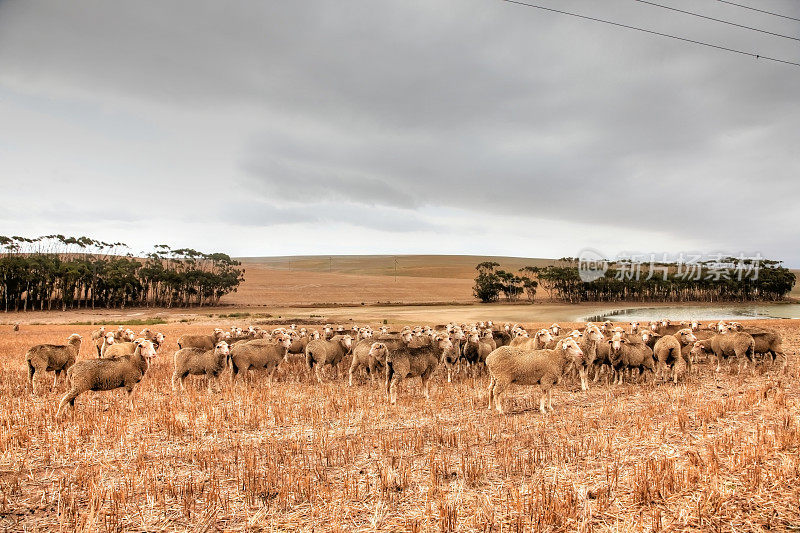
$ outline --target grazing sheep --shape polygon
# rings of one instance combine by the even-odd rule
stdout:
[[[231,380],[234,381],[240,371],[266,369],[269,373],[268,382],[272,383],[275,372],[281,362],[288,360],[288,350],[292,343],[290,335],[284,335],[277,339],[256,339],[234,345],[230,353],[230,359],[232,371]]]
[[[668,368],[672,368],[672,377],[673,383],[677,384],[679,369],[679,365],[682,360],[690,373],[692,369],[691,358],[684,361],[681,347],[698,340],[691,330],[686,328],[680,330],[673,335],[669,334],[664,335],[656,341],[653,349],[654,355],[658,363],[659,371],[659,376],[665,376]],[[662,324],[662,330],[667,327]]]
[[[14,332],[19,332],[20,330],[20,325],[19,323],[15,323],[12,328]]]
[[[429,345],[420,347],[402,346],[385,354],[386,372],[385,370],[387,398],[391,404],[396,404],[397,386],[403,379],[417,376],[421,377],[425,398],[429,399],[429,382],[430,378],[447,352],[453,349],[453,344],[449,337],[437,335]],[[380,346],[373,345],[374,349],[370,350],[373,357],[380,357]]]
[[[365,368],[371,382],[374,382],[376,374],[385,366],[385,355],[388,349],[386,344],[379,341],[374,343],[372,339],[363,339],[357,343],[353,349],[353,355],[351,364],[348,373],[348,380],[349,386],[353,386],[353,374],[361,368]],[[373,351],[374,345],[379,344]]]
[[[212,351],[218,342],[225,339],[225,332],[218,328],[215,328],[211,335],[202,335],[186,334],[179,337],[177,343],[179,349],[186,348],[199,348]]]
[[[654,355],[652,349],[643,342],[637,342],[638,339],[633,339],[625,338],[617,331],[608,342],[611,348],[610,359],[616,374],[615,380],[615,384],[622,384],[625,370],[639,369],[639,378],[647,370],[653,373],[655,372],[655,364]]]
[[[314,370],[319,383],[322,383],[322,372],[325,365],[329,365],[335,369],[339,363],[352,348],[352,338],[348,335],[335,335],[328,340],[324,339],[319,339],[309,342],[306,348],[306,361],[309,371]]]
[[[230,352],[227,342],[219,341],[213,350],[204,350],[200,348],[182,348],[174,353],[174,371],[172,377],[172,389],[174,393],[177,389],[176,383],[180,381],[180,390],[185,391],[185,378],[189,375],[205,375],[208,379],[208,390],[212,392],[212,380],[216,382],[219,391],[219,375],[226,368],[228,356]]]
[[[34,378],[36,373],[43,374],[48,371],[54,371],[55,375],[53,383],[53,388],[55,388],[59,377],[62,371],[66,371],[75,364],[78,355],[80,351],[82,337],[76,333],[69,336],[66,345],[41,344],[33,347],[28,350],[25,355],[25,359],[28,367],[28,379],[34,395],[37,391]]]
[[[729,333],[716,335],[710,339],[700,340],[694,343],[694,354],[708,353],[714,355],[717,361],[716,371],[719,372],[722,358],[736,357],[738,362],[738,371],[740,374],[742,369],[747,363],[747,359],[754,363],[755,343],[753,336],[748,333],[742,332],[733,332]]]
[[[132,392],[134,387],[142,378],[149,367],[151,360],[157,355],[151,341],[142,341],[132,355],[107,359],[97,359],[83,360],[76,363],[67,371],[71,386],[61,401],[56,416],[57,421],[68,404],[74,409],[75,398],[82,393],[90,390],[97,391],[105,391],[123,387],[127,390],[130,409],[133,408]]]
[[[545,415],[548,409],[552,410],[551,388],[558,383],[567,367],[572,364],[579,368],[583,367],[585,362],[583,352],[574,339],[566,338],[553,350],[546,349],[529,351],[513,347],[500,347],[489,355],[486,362],[491,376],[489,388],[489,410],[496,408],[499,413],[503,413],[501,395],[511,384],[528,385],[539,385],[541,390],[540,403],[540,411]]]

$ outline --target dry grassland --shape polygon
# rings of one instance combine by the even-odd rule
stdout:
[[[312,382],[298,359],[280,368],[272,387],[261,374],[230,387],[224,374],[222,393],[209,393],[202,378],[188,378],[188,393],[172,394],[169,383],[176,337],[183,332],[207,332],[209,325],[170,324],[155,327],[169,335],[161,355],[135,391],[135,411],[128,410],[123,391],[88,393],[77,398],[75,413],[60,424],[53,419],[64,385],[33,398],[27,388],[23,354],[31,344],[64,341],[72,331],[88,337],[92,327],[60,325],[26,326],[16,333],[0,325],[0,528],[15,531],[227,530],[404,531],[751,531],[796,529],[800,524],[800,444],[798,362],[799,329],[791,320],[770,322],[784,334],[790,369],[784,376],[761,366],[755,375],[715,374],[710,364],[700,365],[700,373],[677,386],[666,384],[599,385],[584,393],[571,380],[558,387],[554,397],[555,414],[541,416],[532,389],[512,389],[506,417],[487,411],[487,376],[460,376],[450,385],[437,375],[429,402],[422,397],[418,379],[403,383],[396,407],[387,406],[383,387],[364,380],[350,389],[341,376],[322,385]],[[80,352],[89,358],[90,349],[86,342]]]

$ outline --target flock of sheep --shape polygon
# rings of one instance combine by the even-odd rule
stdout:
[[[231,369],[231,382],[243,371],[267,370],[270,383],[278,366],[293,354],[304,356],[306,367],[322,384],[327,367],[337,372],[339,364],[350,354],[348,381],[352,387],[354,376],[363,370],[374,383],[376,375],[383,374],[388,401],[395,404],[398,384],[405,378],[420,377],[426,399],[429,395],[430,379],[441,365],[445,369],[448,383],[458,371],[489,372],[489,408],[502,413],[501,395],[511,384],[540,386],[541,392],[539,407],[543,414],[552,409],[551,388],[569,374],[577,375],[584,390],[605,375],[616,384],[626,379],[641,380],[645,371],[676,383],[680,377],[692,372],[695,364],[707,355],[715,358],[718,372],[723,358],[737,361],[739,373],[760,354],[786,368],[780,333],[768,328],[746,328],[740,323],[724,321],[703,325],[698,322],[674,324],[664,320],[643,325],[631,321],[627,328],[611,322],[588,324],[564,333],[557,323],[529,334],[522,326],[506,324],[498,328],[491,322],[471,324],[407,327],[398,332],[354,326],[349,332],[342,326],[327,325],[320,331],[294,326],[269,330],[253,327],[243,330],[234,326],[229,332],[217,327],[208,335],[182,335],[177,342],[179,348],[174,355],[173,390],[182,389],[187,375],[205,375],[210,390],[225,369]],[[55,371],[54,388],[61,373],[66,371],[70,387],[58,406],[57,419],[81,392],[125,388],[132,406],[133,387],[143,378],[164,340],[165,335],[145,329],[138,335],[122,326],[116,331],[97,330],[91,334],[98,358],[77,361],[82,339],[77,333],[70,336],[66,345],[43,344],[30,348],[26,354],[29,382],[35,394],[35,375]]]

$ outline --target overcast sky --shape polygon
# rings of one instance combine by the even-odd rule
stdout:
[[[800,267],[800,68],[493,0],[301,1],[72,1],[0,0],[0,234],[42,235],[55,232],[128,242],[137,251],[161,242],[239,256],[370,253],[444,253],[560,257],[590,246],[611,257],[622,251],[761,253]],[[533,0],[537,3],[800,63],[800,42],[703,20],[629,0]],[[800,38],[800,22],[761,14],[713,0],[659,0],[668,5]],[[800,18],[798,0],[739,0],[750,5]]]

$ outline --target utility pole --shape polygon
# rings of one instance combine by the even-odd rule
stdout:
[[[397,278],[397,258],[398,257],[394,256],[394,280],[396,284]]]

